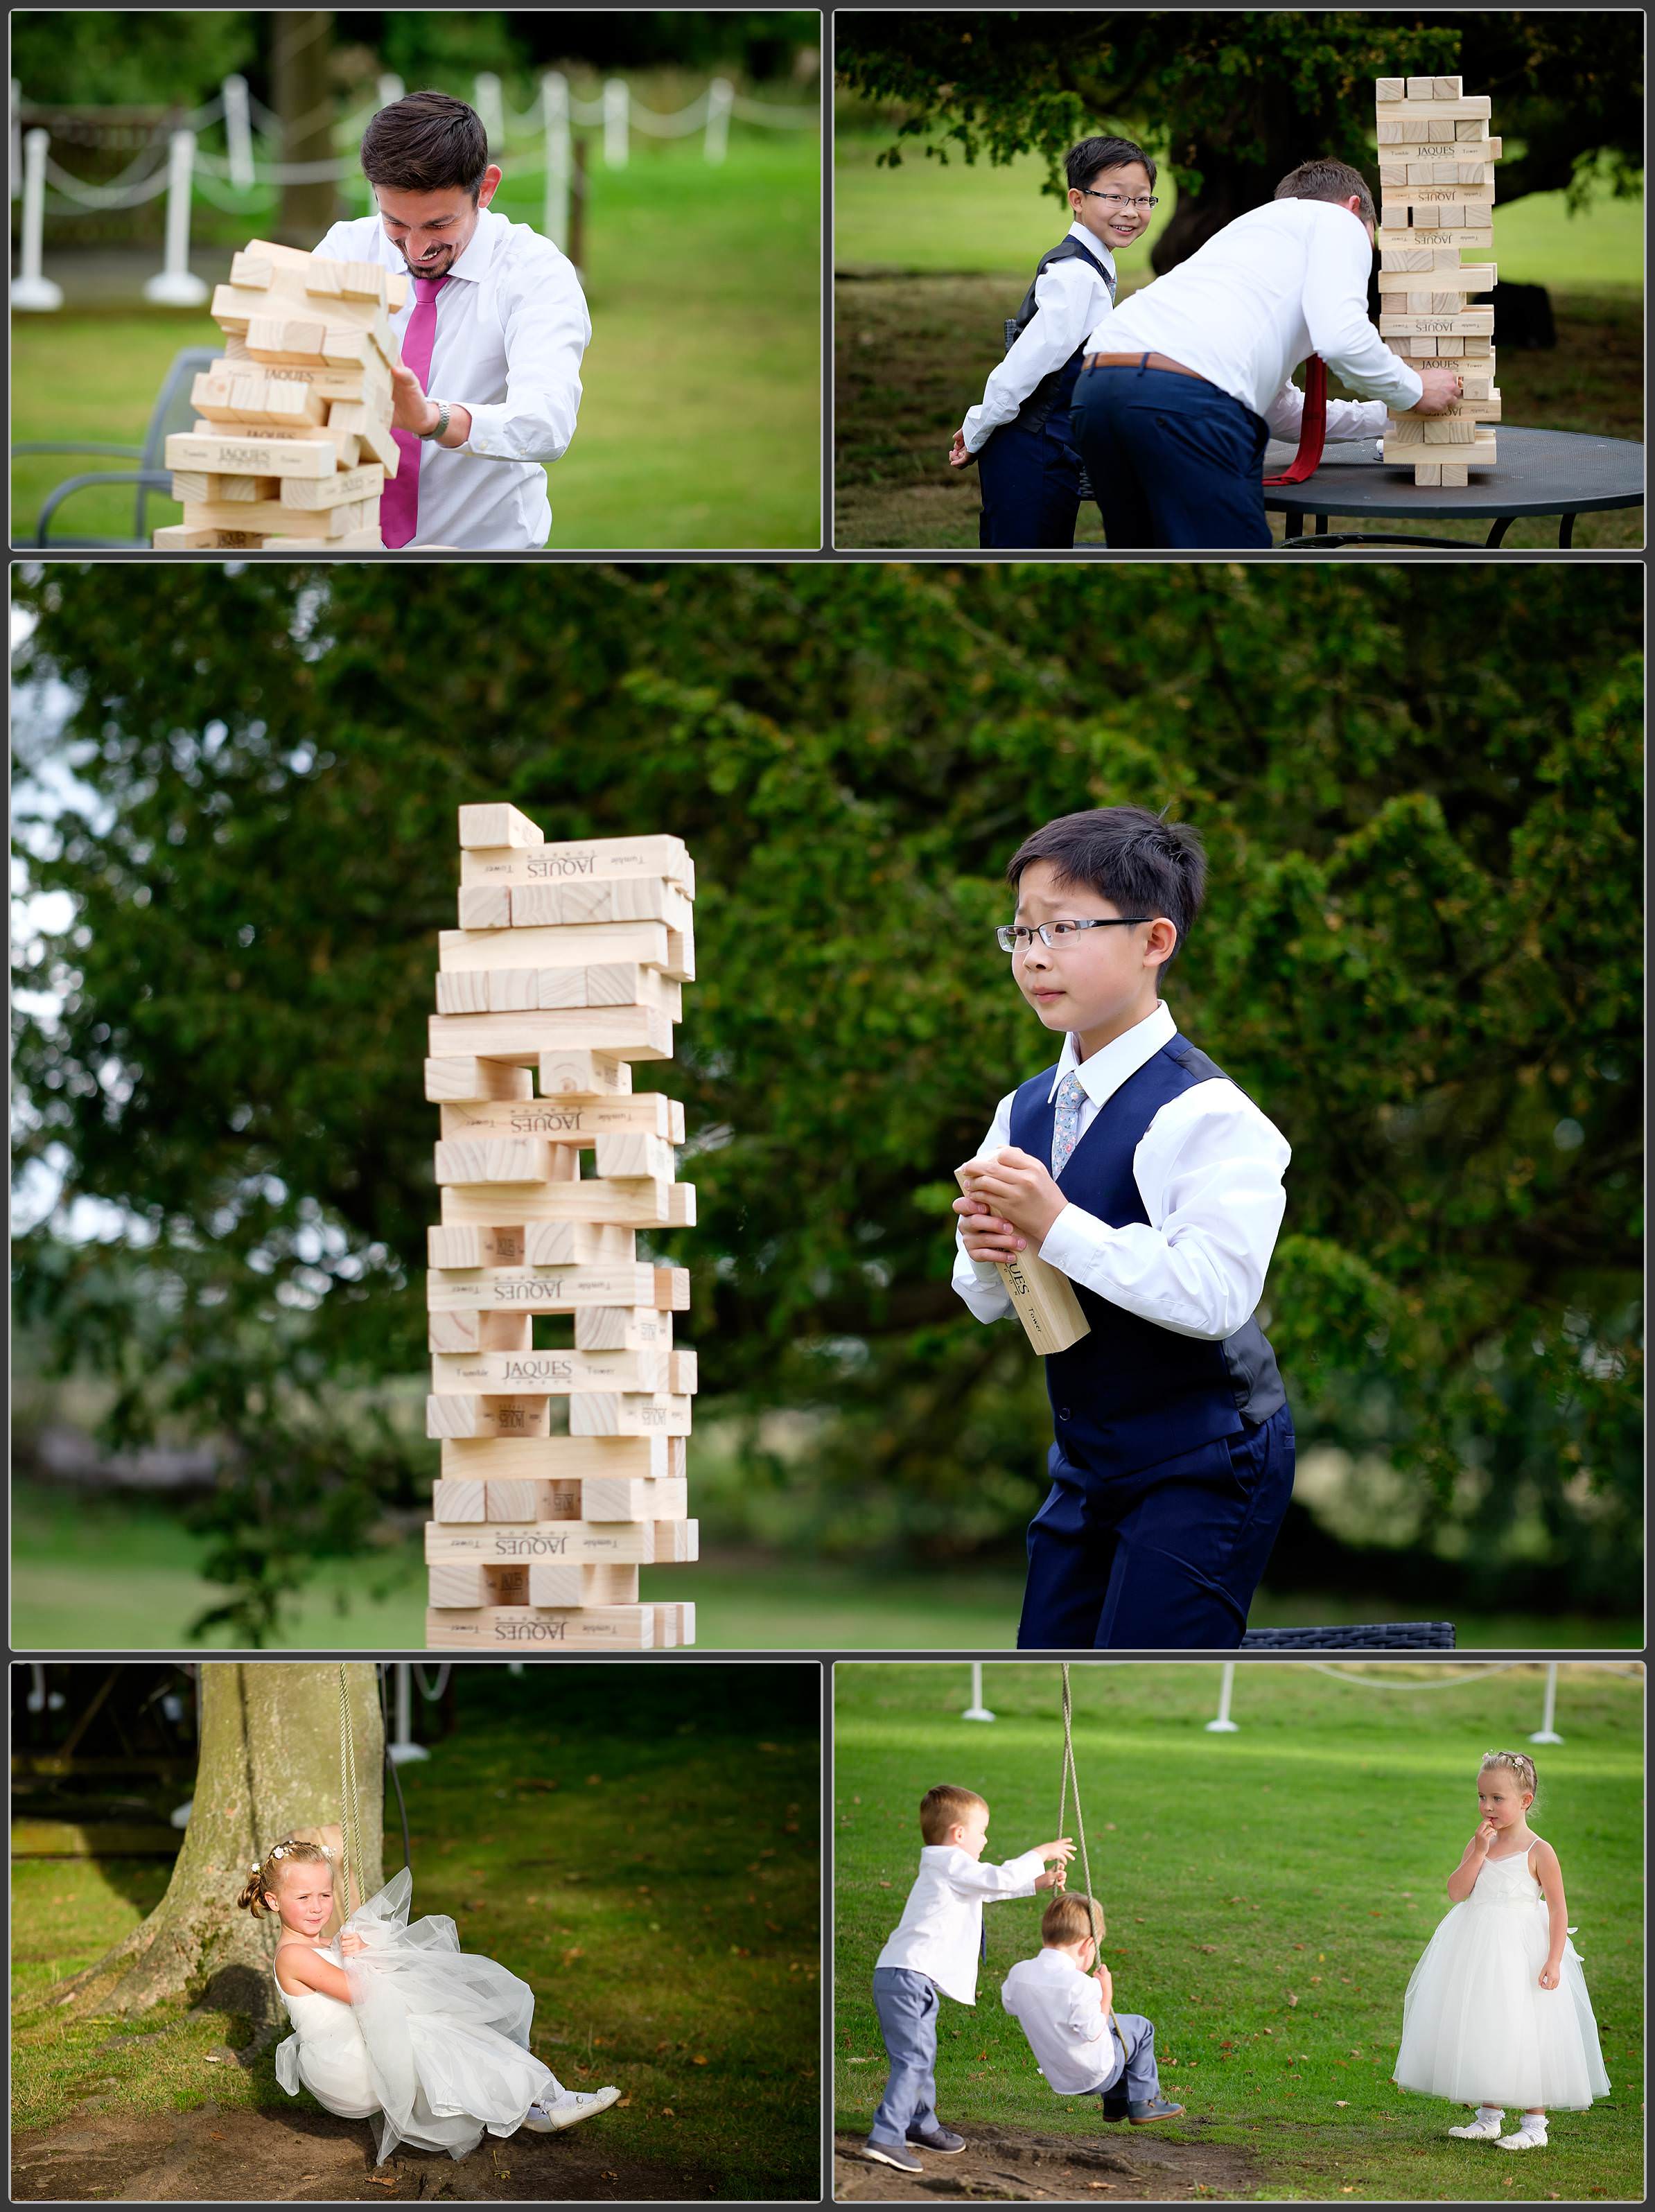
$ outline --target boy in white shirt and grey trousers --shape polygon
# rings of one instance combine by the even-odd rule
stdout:
[[[999,1866],[981,1864],[989,1815],[988,1803],[977,1793],[952,1785],[938,1785],[927,1791],[919,1808],[923,1846],[918,1872],[897,1926],[880,1953],[873,1978],[873,1997],[891,2069],[864,2150],[869,2158],[913,2175],[924,2171],[916,2148],[951,2154],[964,2149],[964,2138],[941,2125],[935,2112],[935,2062],[939,1992],[968,2006],[975,2003],[977,1965],[984,1948],[982,1911],[984,1902],[1028,1896],[1059,1886],[1074,1844],[1067,1837],[1041,1844]],[[1051,1858],[1062,1862],[1052,1872],[1044,1868]]]
[[[1154,2027],[1144,2016],[1115,2011],[1111,1976],[1098,1957],[1096,1936],[1104,1932],[1102,1909],[1083,1894],[1066,1893],[1054,1899],[1043,1915],[1041,1953],[1013,1966],[1001,1990],[1002,2005],[1022,2026],[1044,2078],[1056,2095],[1098,2095],[1104,2119],[1144,2125],[1180,2116],[1185,2109],[1161,2094],[1154,2055]]]

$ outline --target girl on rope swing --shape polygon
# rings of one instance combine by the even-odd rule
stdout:
[[[254,1865],[236,1903],[259,1917],[275,1914],[283,1928],[273,1961],[277,1984],[295,2032],[275,2054],[277,2081],[290,2095],[304,2086],[326,2110],[345,2118],[377,2118],[381,2165],[404,2143],[461,2159],[491,2135],[562,2130],[615,2104],[621,2092],[611,2086],[592,2093],[569,2092],[527,2048],[534,1995],[526,1984],[491,1959],[460,1951],[454,1922],[444,1915],[407,1922],[412,1875],[406,1868],[353,1912],[332,1943],[317,1941],[335,1910],[332,1851],[326,1844],[288,1838]]]

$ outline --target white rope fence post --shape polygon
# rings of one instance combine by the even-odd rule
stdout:
[[[616,168],[626,166],[629,155],[629,115],[630,100],[629,89],[624,79],[611,78],[605,82],[602,93],[604,160],[605,167]]]
[[[983,1672],[982,1662],[970,1662],[971,1688],[971,1703],[962,1717],[966,1722],[994,1722],[995,1716],[984,1706],[983,1697]]]
[[[473,105],[484,130],[490,153],[495,155],[503,149],[506,133],[502,83],[498,75],[483,71],[475,77]]]
[[[21,197],[23,189],[22,173],[23,165],[21,112],[21,88],[19,81],[14,78],[10,80],[10,159],[11,196],[14,200]]]
[[[1558,1668],[1556,1662],[1549,1662],[1547,1666],[1542,1725],[1540,1730],[1530,1736],[1530,1741],[1535,1744],[1551,1745],[1561,1744],[1564,1739],[1555,1731],[1555,1707]]]
[[[49,135],[45,129],[29,131],[24,140],[24,170],[21,235],[20,272],[10,294],[12,307],[31,312],[52,312],[63,306],[62,289],[42,274],[44,198]]]
[[[165,259],[162,270],[143,285],[143,296],[149,303],[179,307],[198,307],[205,303],[210,294],[204,283],[191,272],[188,266],[192,185],[196,147],[194,132],[179,130],[171,135],[169,149]]]
[[[248,88],[246,80],[237,74],[225,78],[222,88],[230,183],[239,191],[252,191],[255,181],[250,119]]]
[[[1221,1671],[1219,1710],[1215,1718],[1205,1724],[1205,1733],[1238,1733],[1238,1726],[1230,1717],[1235,1673],[1235,1662],[1224,1662]]]
[[[429,1759],[429,1752],[412,1739],[412,1669],[410,1662],[394,1662],[395,1739],[388,1747],[387,1754],[394,1765]]]
[[[560,249],[567,250],[569,231],[569,202],[571,172],[571,134],[569,83],[563,73],[551,70],[542,77],[540,85],[545,167],[543,231]]]
[[[716,78],[709,86],[707,118],[703,146],[704,157],[710,165],[720,165],[724,161],[727,150],[729,121],[734,100],[734,88],[727,79]]]

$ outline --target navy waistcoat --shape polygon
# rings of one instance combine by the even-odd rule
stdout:
[[[1202,1446],[1265,1420],[1286,1402],[1273,1349],[1253,1316],[1225,1340],[1191,1339],[1135,1315],[1074,1283],[1091,1333],[1045,1362],[1056,1442],[1072,1463],[1098,1474],[1129,1472]],[[1177,1035],[1112,1093],[1075,1147],[1056,1182],[1064,1198],[1114,1227],[1149,1218],[1132,1170],[1135,1150],[1162,1105],[1195,1085],[1225,1076],[1208,1056]],[[1018,1088],[1010,1108],[1010,1142],[1050,1165],[1055,1118],[1051,1093],[1056,1071],[1050,1068]]]
[[[1085,351],[1084,342],[1064,362],[1044,376],[1022,403],[1014,422],[1019,428],[1039,432],[1050,423],[1061,430],[1065,425]],[[1042,257],[1018,313],[1005,321],[1006,349],[1007,352],[1037,312],[1036,289],[1039,276],[1053,263],[1075,258],[1089,260],[1103,280],[1113,304],[1117,283],[1101,260],[1074,237],[1068,235]]]

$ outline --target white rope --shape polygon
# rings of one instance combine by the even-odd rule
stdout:
[[[167,188],[170,173],[167,162],[146,179],[133,185],[88,186],[63,170],[48,155],[45,162],[45,175],[56,191],[66,200],[89,210],[136,206],[161,195]]]
[[[349,1711],[347,1668],[343,1662],[338,1667],[341,1743],[341,1837],[344,1874],[345,1918],[350,1912],[350,1881],[353,1871],[356,1877],[358,1905],[365,1900],[361,1861],[362,1851],[354,1738]]]
[[[1397,1682],[1346,1673],[1325,1662],[1305,1661],[1298,1662],[1333,1680],[1359,1686],[1396,1691],[1434,1690],[1463,1686],[1520,1665],[1535,1664],[1533,1661],[1487,1663],[1465,1674],[1436,1681]]]
[[[1063,1769],[1057,1832],[1059,1838],[1063,1834],[1068,1795],[1072,1785],[1075,1808],[1075,1822],[1080,1844],[1083,1875],[1088,1903],[1088,1917],[1095,1948],[1099,1939],[1098,1909],[1091,1881],[1087,1848],[1073,1747],[1072,1729],[1072,1705],[1069,1664],[1062,1664],[1062,1711],[1064,1741]],[[1063,1873],[1060,1871],[1058,1887],[1066,1887]]]
[[[656,112],[645,108],[635,100],[630,105],[631,125],[648,135],[664,137],[685,135],[703,126],[708,115],[709,95],[705,94],[685,109],[671,114]]]
[[[427,1687],[423,1671],[417,1662],[412,1665],[412,1676],[426,1702],[435,1702],[445,1693],[452,1671],[452,1662],[442,1662],[436,1668],[437,1680],[435,1687]]]

